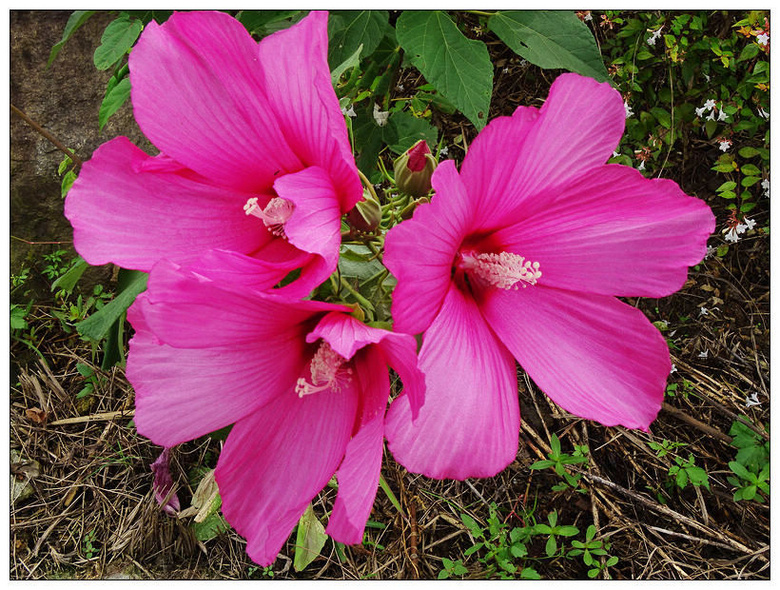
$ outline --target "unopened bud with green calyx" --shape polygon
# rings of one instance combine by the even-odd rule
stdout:
[[[420,140],[394,161],[395,182],[400,191],[415,197],[420,197],[428,194],[431,189],[431,177],[438,163],[436,159],[431,152],[425,140]]]
[[[364,189],[363,194],[364,199],[358,202],[347,214],[347,219],[350,225],[359,231],[364,232],[372,232],[378,227],[381,221],[382,212],[380,204],[370,192]]]

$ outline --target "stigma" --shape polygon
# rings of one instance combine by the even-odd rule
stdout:
[[[244,206],[244,212],[248,215],[252,215],[262,220],[264,224],[273,235],[280,237],[286,238],[284,231],[284,225],[292,215],[294,208],[294,203],[279,197],[275,197],[270,200],[264,208],[259,207],[257,197],[253,197],[248,200]]]
[[[532,262],[519,255],[508,252],[498,253],[472,253],[462,254],[459,266],[470,278],[475,279],[487,286],[508,290],[535,285],[542,275],[539,262]]]
[[[297,380],[295,391],[299,398],[322,391],[328,390],[339,392],[343,387],[351,382],[352,368],[344,366],[348,361],[332,349],[327,342],[322,341],[319,346],[310,363],[311,383],[302,377]]]

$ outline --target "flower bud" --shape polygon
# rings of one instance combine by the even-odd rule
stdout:
[[[432,154],[425,140],[420,140],[394,161],[395,182],[400,191],[415,197],[427,195],[431,188],[431,177],[438,163],[436,159]]]
[[[372,232],[379,226],[381,219],[382,213],[380,205],[369,191],[364,190],[363,195],[363,200],[359,201],[347,214],[347,219],[350,225],[359,231],[364,232]]]

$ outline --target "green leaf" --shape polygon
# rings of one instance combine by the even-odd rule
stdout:
[[[390,150],[397,154],[402,154],[420,140],[425,140],[429,146],[436,146],[438,138],[438,130],[430,125],[425,119],[418,118],[406,111],[392,113],[389,118],[389,124],[395,133],[392,142],[388,141],[388,146]]]
[[[12,304],[10,308],[10,325],[12,330],[22,330],[27,329],[28,325],[25,319],[27,311],[26,309],[16,304]]]
[[[762,179],[758,176],[747,176],[742,178],[742,180],[740,184],[744,187],[748,187],[752,186],[760,181]]]
[[[323,526],[314,513],[312,506],[309,504],[303,514],[298,524],[295,552],[293,566],[295,571],[299,572],[306,568],[312,561],[318,557],[328,537]]]
[[[64,198],[65,197],[75,181],[77,177],[75,171],[71,170],[66,173],[61,182],[61,197]]]
[[[140,293],[145,290],[148,274],[138,271],[126,271],[128,275],[128,283],[125,289],[116,296],[112,301],[83,321],[78,323],[76,327],[79,333],[85,337],[97,341],[102,340],[108,333],[115,321],[119,319]]]
[[[529,466],[529,469],[534,470],[546,469],[555,465],[555,462],[548,460],[541,460],[536,462]]]
[[[517,54],[539,67],[547,69],[563,69],[594,78],[599,81],[607,81],[609,77],[593,35],[585,24],[578,19],[574,12],[568,11],[503,11],[495,14],[488,20],[488,27]]]
[[[758,149],[748,146],[739,149],[738,153],[742,157],[746,158],[750,158],[760,154],[760,152]]]
[[[107,92],[101,104],[98,116],[99,128],[101,131],[108,120],[127,100],[130,96],[131,89],[130,78],[125,77],[110,89]]]
[[[332,67],[343,62],[356,51],[359,46],[363,45],[363,56],[369,57],[379,45],[388,28],[388,12],[380,10],[362,11],[331,11],[329,15],[328,26],[329,41],[328,60]]]
[[[98,70],[106,70],[118,61],[133,45],[143,29],[143,22],[137,19],[131,19],[127,13],[123,13],[115,20],[107,26],[101,38],[101,44],[95,51],[93,58],[94,64]]]
[[[523,567],[520,573],[520,579],[533,579],[537,580],[542,579],[540,575],[534,568],[530,567]]]
[[[288,27],[293,24],[289,19],[299,14],[302,11],[296,10],[265,10],[259,11],[243,10],[238,13],[236,18],[241,22],[250,34],[256,35],[263,37],[274,32]]]
[[[757,176],[761,174],[761,172],[755,165],[751,164],[744,164],[741,168],[742,173],[746,175],[753,176]]]
[[[229,530],[230,526],[224,518],[219,513],[212,513],[201,522],[192,522],[191,527],[196,537],[199,541],[204,542],[212,539],[220,534]]]
[[[47,63],[47,68],[51,65],[64,45],[78,28],[82,26],[96,11],[74,11],[69,18],[66,24],[63,34],[62,39],[52,47]]]
[[[398,41],[414,65],[435,88],[449,100],[480,130],[485,126],[489,109],[493,82],[493,67],[485,44],[481,41],[467,39],[447,15],[440,11],[403,11],[396,24],[396,33]]]
[[[719,192],[726,191],[733,191],[733,189],[737,186],[736,182],[730,181],[726,181],[728,182],[725,182],[716,189],[716,192],[721,193]]]
[[[545,551],[548,557],[552,557],[557,550],[557,546],[556,537],[552,534],[548,539],[545,547]]]
[[[671,117],[669,112],[664,109],[660,107],[653,107],[650,111],[651,113],[662,126],[666,128],[671,128]]]
[[[464,513],[460,515],[462,521],[467,528],[471,532],[474,537],[479,538],[483,537],[484,533],[480,525],[470,516]]]
[[[729,468],[736,474],[743,479],[747,481],[754,481],[754,476],[747,469],[747,468],[740,463],[736,461],[732,461],[728,463]]]
[[[331,83],[335,86],[338,82],[344,72],[359,65],[360,55],[363,49],[363,45],[361,43],[352,55],[347,58],[335,68],[331,71]],[[346,98],[342,100],[350,101]]]
[[[564,526],[558,527],[556,531],[559,535],[568,537],[573,536],[579,534],[579,530],[576,526],[566,525]]]

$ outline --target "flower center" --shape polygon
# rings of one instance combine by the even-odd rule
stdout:
[[[467,253],[462,255],[458,266],[472,278],[482,282],[488,286],[503,289],[518,289],[518,285],[524,287],[535,284],[542,274],[539,268],[539,263],[528,261],[522,256],[508,252],[498,253]]]
[[[312,358],[310,363],[311,383],[302,377],[297,380],[295,391],[300,397],[327,390],[340,391],[342,387],[349,384],[351,380],[352,368],[342,366],[348,361],[332,349],[327,342],[322,341],[318,349]]]
[[[290,218],[294,210],[294,203],[279,197],[275,197],[270,200],[264,209],[258,205],[258,198],[254,197],[249,199],[244,206],[244,210],[247,215],[252,215],[262,220],[265,225],[273,235],[286,238],[284,231],[284,225]]]

